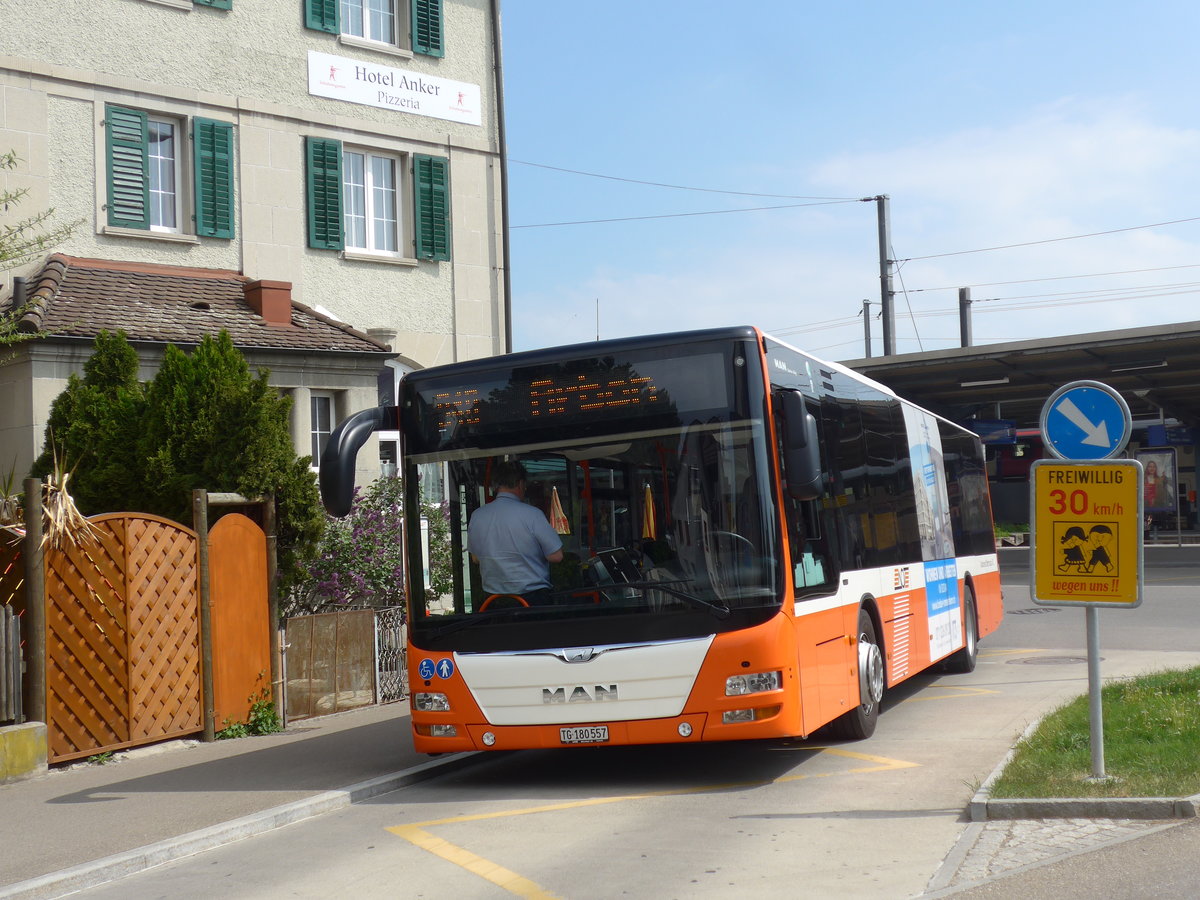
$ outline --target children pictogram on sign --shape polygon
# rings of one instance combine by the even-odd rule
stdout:
[[[1059,573],[1088,574],[1102,576],[1117,576],[1117,567],[1109,550],[1116,538],[1116,523],[1079,524],[1055,523],[1055,532],[1062,532],[1056,535],[1060,553],[1056,567]]]

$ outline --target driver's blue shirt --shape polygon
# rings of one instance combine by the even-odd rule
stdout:
[[[514,494],[501,491],[492,502],[480,508],[472,515],[468,529],[468,551],[479,560],[484,591],[488,594],[510,593],[519,595],[551,587],[547,557],[562,549],[562,542],[541,511],[524,503]]]

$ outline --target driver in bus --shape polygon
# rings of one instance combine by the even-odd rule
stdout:
[[[563,542],[542,512],[524,502],[527,475],[522,465],[515,461],[502,461],[493,470],[493,481],[498,491],[493,501],[479,508],[472,514],[468,528],[468,551],[480,567],[484,592],[489,596],[500,594],[517,595],[531,605],[550,602],[551,588],[549,565],[563,560]]]

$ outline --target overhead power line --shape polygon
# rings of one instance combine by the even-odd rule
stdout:
[[[785,199],[833,201],[851,201],[856,198],[803,196],[737,191],[669,184],[570,169],[514,159],[510,157],[507,162],[543,169],[587,177],[670,189],[697,192],[725,194],[729,195]]]
[[[829,201],[722,210],[715,210],[668,214],[619,217],[600,219],[568,221],[520,225],[510,225],[510,230],[622,222],[729,214],[735,213],[832,205],[844,203],[859,202],[855,200],[829,200]]]
[[[1187,218],[1083,234],[974,249],[910,257],[896,261],[901,263],[915,261],[949,257],[953,256],[1038,245],[1093,237],[1178,224],[1200,221],[1200,217]]]
[[[1184,264],[1186,265],[1169,266],[1132,270],[1056,276],[985,283],[964,284],[930,288],[921,288],[911,289],[911,293],[922,292],[931,292],[945,290],[957,291],[964,287],[986,287],[1033,283],[1062,280],[1102,277],[1130,274],[1142,274],[1152,272],[1167,271],[1190,268],[1200,268],[1200,264]]]

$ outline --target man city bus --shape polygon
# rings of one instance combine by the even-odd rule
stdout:
[[[873,733],[885,690],[936,664],[965,673],[975,667],[978,640],[998,628],[1003,608],[984,458],[977,436],[837,364],[820,361],[749,326],[602,341],[457,363],[414,372],[402,379],[397,405],[360,412],[338,425],[321,460],[323,502],[335,516],[350,510],[355,455],[374,430],[399,429],[405,501],[409,670],[414,744],[423,752],[804,737],[829,724],[838,736],[863,739]],[[503,462],[520,462],[527,479],[522,496],[562,538],[562,559],[550,564],[551,588],[535,597],[487,592],[466,544],[470,516],[496,496],[495,472]],[[450,590],[431,590],[421,527],[422,493],[439,490],[450,533]]]

